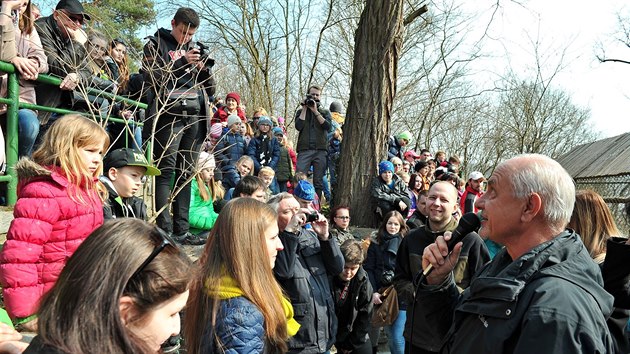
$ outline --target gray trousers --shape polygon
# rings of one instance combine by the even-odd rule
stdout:
[[[317,195],[321,199],[323,188],[323,179],[327,166],[327,150],[304,150],[298,152],[297,161],[297,171],[307,173],[312,165],[313,167],[313,184]]]

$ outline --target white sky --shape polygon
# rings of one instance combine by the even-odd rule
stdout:
[[[497,60],[502,61],[504,67],[510,66],[517,73],[527,75],[534,64],[533,46],[529,43],[538,38],[545,63],[556,66],[564,49],[568,47],[564,62],[566,66],[553,82],[572,94],[575,102],[580,105],[591,109],[593,126],[596,130],[601,132],[602,138],[630,132],[630,64],[610,63],[599,63],[596,58],[597,42],[605,41],[607,53],[630,61],[630,50],[614,43],[612,35],[617,27],[616,14],[625,8],[630,11],[630,2],[621,0],[588,1],[582,0],[523,0],[523,7],[507,0],[501,0],[502,7],[493,23],[491,33],[496,40],[484,45],[484,51],[490,50],[496,57],[484,64],[497,68]]]

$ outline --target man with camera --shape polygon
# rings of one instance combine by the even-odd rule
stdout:
[[[157,225],[166,231],[172,233],[176,241],[185,244],[203,244],[203,240],[189,232],[188,212],[190,201],[190,178],[201,144],[206,136],[207,124],[212,113],[207,107],[208,95],[214,96],[215,84],[211,69],[214,62],[205,55],[199,45],[193,42],[192,38],[200,24],[199,15],[192,9],[183,7],[178,9],[171,23],[171,29],[160,28],[149,40],[144,49],[143,66],[142,70],[145,80],[150,86],[148,119],[144,127],[144,141],[152,143],[153,157],[163,175],[155,177],[155,210],[161,211],[157,218]],[[171,197],[171,181],[175,173],[175,183],[172,190],[177,191],[175,196]],[[173,197],[172,220],[167,205]]]
[[[316,193],[320,199],[324,188],[323,179],[327,165],[327,149],[328,145],[327,134],[331,127],[331,113],[326,109],[321,107],[320,103],[321,87],[313,85],[309,87],[307,96],[296,113],[295,126],[299,133],[296,149],[297,153],[297,171],[300,172],[308,173],[311,166],[313,167],[313,182]]]
[[[268,203],[278,212],[278,220],[279,236],[285,249],[277,255],[274,271],[276,278],[291,300],[295,318],[301,326],[297,334],[288,340],[289,353],[323,353],[330,349],[335,340],[337,329],[337,321],[334,304],[328,278],[338,276],[344,269],[344,259],[337,241],[330,236],[328,222],[324,216],[307,208],[300,208],[300,204],[290,193],[282,192],[272,197]]]

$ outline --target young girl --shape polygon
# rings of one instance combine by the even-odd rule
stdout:
[[[254,165],[255,169],[254,173],[256,176],[262,167],[267,166],[275,170],[280,157],[280,145],[278,141],[274,136],[272,130],[272,122],[270,118],[266,116],[259,117],[258,126],[258,130],[255,135],[255,136],[250,142],[247,149],[247,153],[254,161]]]
[[[409,232],[402,215],[397,211],[391,211],[384,216],[384,221],[381,225],[376,236],[376,239],[372,241],[368,249],[368,253],[364,267],[368,274],[370,281],[375,292],[373,295],[373,301],[375,305],[382,303],[380,291],[392,284],[396,262],[396,256],[402,240]],[[399,301],[400,308],[398,317],[392,325],[387,328],[389,332],[389,345],[391,353],[396,354],[402,354],[404,351],[404,343],[403,332],[406,319],[406,306]],[[371,338],[373,347],[377,346],[378,340],[378,330],[374,328],[373,333],[375,338]]]
[[[228,203],[217,219],[200,260],[200,271],[192,283],[184,326],[184,332],[188,353],[283,353],[287,351],[287,339],[298,331],[300,325],[293,319],[293,309],[275,278],[272,271],[279,251],[284,250],[278,234],[277,215],[271,207],[252,198],[238,198]]]
[[[291,149],[287,138],[284,134],[281,128],[277,127],[273,129],[273,133],[280,145],[280,157],[276,169],[276,177],[279,189],[279,192],[287,192],[287,183],[291,180],[295,173],[295,168],[297,159],[294,151]]]
[[[180,328],[179,313],[185,305],[188,297],[191,262],[166,234],[156,226],[134,218],[122,218],[107,222],[92,233],[70,258],[54,287],[45,296],[38,312],[40,325],[37,335],[32,341],[26,352],[39,354],[54,353],[159,353],[161,345],[171,336],[179,334]]]
[[[244,138],[240,133],[241,120],[238,116],[232,115],[228,117],[228,123],[229,131],[222,136],[215,147],[214,151],[219,162],[221,163],[223,175],[223,181],[225,189],[234,188],[240,179],[235,168],[236,163],[245,155],[246,149],[246,143]],[[253,160],[252,162],[252,173],[253,171]]]
[[[194,234],[199,235],[205,238],[213,226],[218,216],[213,207],[214,195],[209,187],[216,188],[214,182],[214,175],[215,163],[214,156],[205,152],[200,152],[197,165],[197,173],[194,180],[191,184],[191,197],[189,215],[190,231]]]
[[[41,145],[33,154],[33,160],[23,159],[15,166],[19,180],[18,189],[18,200],[14,210],[14,218],[9,228],[6,241],[0,255],[0,277],[6,307],[11,317],[28,330],[34,330],[36,326],[35,314],[41,296],[52,288],[67,260],[92,231],[103,223],[103,204],[107,189],[97,180],[102,171],[102,155],[109,145],[108,135],[102,127],[93,121],[78,115],[66,115],[55,122],[43,137]]]
[[[238,159],[235,165],[228,167],[223,173],[223,181],[222,181],[224,189],[234,188],[243,177],[249,175],[253,175],[254,167],[254,163],[251,157],[245,155]]]
[[[225,100],[225,105],[217,109],[212,118],[211,123],[221,123],[230,129],[230,125],[227,120],[230,115],[235,115],[239,117],[242,122],[246,123],[247,121],[244,110],[240,107],[241,103],[240,95],[236,92],[231,92],[226,95]]]

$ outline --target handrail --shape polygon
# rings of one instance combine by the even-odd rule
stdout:
[[[79,114],[93,118],[98,118],[94,114],[44,106],[33,104],[19,102],[19,86],[18,75],[13,64],[0,61],[0,71],[8,74],[7,87],[7,98],[0,97],[0,103],[7,104],[7,110],[6,115],[7,119],[6,146],[6,166],[5,175],[0,175],[0,182],[8,182],[6,199],[7,205],[12,206],[17,202],[17,196],[16,191],[18,182],[14,167],[18,159],[18,109],[24,108],[61,114],[69,114],[74,113]],[[134,101],[128,98],[116,95],[93,88],[88,87],[85,91],[89,94],[107,98],[115,102],[122,102],[143,109],[147,109],[148,105],[141,102]],[[43,74],[39,74],[36,81],[45,84],[53,85],[58,87],[62,81],[60,78]],[[129,121],[125,119],[117,117],[107,117],[106,120],[111,122],[128,124],[134,126],[143,126],[142,122]]]

